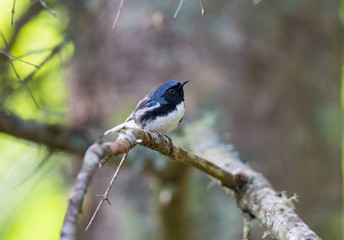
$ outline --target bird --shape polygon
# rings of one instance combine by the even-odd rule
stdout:
[[[137,128],[151,131],[155,131],[164,135],[174,130],[182,120],[185,112],[184,95],[184,85],[190,81],[177,82],[179,81],[169,81],[158,87],[155,91],[150,93],[141,99],[134,110],[125,121],[125,122],[106,131],[104,135],[115,133],[124,128]]]

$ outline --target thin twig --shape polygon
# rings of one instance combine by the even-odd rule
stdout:
[[[51,52],[38,66],[40,68],[52,59],[54,55],[60,53],[62,49],[66,46],[69,41],[68,40],[64,40],[59,44],[54,47]],[[23,81],[26,83],[30,81],[33,76],[38,70],[37,68],[36,70],[30,73]]]
[[[41,109],[31,90],[27,84],[22,80],[17,72],[11,59],[10,60],[9,59],[10,63],[10,64],[15,74],[19,81],[28,91],[35,104],[38,109]]]
[[[109,185],[104,194],[105,195],[97,195],[98,197],[102,197],[102,198],[97,207],[92,217],[85,230],[86,231],[88,230],[98,212],[100,208],[104,201],[107,201],[111,206],[111,204],[108,198],[109,191],[110,191],[112,187],[120,169],[123,163],[127,156],[127,153],[125,153],[122,158],[113,176]]]
[[[46,3],[44,0],[40,0],[40,2],[43,7],[44,8],[51,14],[56,18],[57,18],[57,16],[56,12],[51,9]]]
[[[31,55],[38,54],[46,52],[50,50],[52,50],[52,48],[45,48],[43,49],[39,49],[27,51],[27,52],[23,54],[18,56],[17,58],[21,58]]]
[[[112,29],[114,29],[119,19],[121,12],[122,9],[124,4],[124,0],[121,0],[120,3],[116,16],[114,22],[112,26]]]
[[[0,53],[1,53],[6,56],[10,59],[18,60],[19,61],[29,65],[33,66],[38,69],[39,69],[39,66],[36,65],[32,63],[26,61],[14,56],[11,54],[1,49],[0,48]]]
[[[8,44],[4,35],[1,30],[0,33],[0,34],[3,41],[5,45],[6,50],[9,51],[10,50]]]
[[[60,52],[63,48],[69,41],[67,40],[65,40],[53,48],[50,54],[40,63],[36,69],[32,71],[29,75],[24,78],[22,82],[25,84],[29,84],[27,83],[32,79],[35,74],[39,69],[40,68],[52,59],[54,55]],[[2,106],[5,101],[9,95],[10,95],[15,91],[19,90],[23,85],[19,85],[21,86],[7,90],[6,94],[3,95],[0,100],[0,106]],[[0,35],[2,34],[0,31]],[[7,47],[7,42],[6,45]]]
[[[180,0],[179,4],[177,8],[173,17],[176,18],[180,10],[183,3],[183,0]]]
[[[56,12],[51,9],[44,0],[31,0],[31,3],[37,3],[39,1],[43,8],[47,10],[50,14],[57,18],[57,16]]]
[[[17,0],[13,0],[13,3],[11,13],[12,11],[11,18],[11,24],[13,27],[14,21],[15,7],[16,1]]]
[[[201,9],[201,13],[203,17],[205,15],[205,11],[203,3],[203,0],[200,0]]]
[[[40,109],[40,107],[31,90],[25,82],[26,81],[22,81],[21,77],[19,76],[18,72],[17,72],[15,67],[10,56],[6,54],[2,51],[1,51],[3,54],[9,57],[9,61],[12,68],[16,76],[21,84],[25,86],[32,98],[37,108]],[[9,46],[5,38],[5,37],[1,31],[0,30],[0,34],[3,41],[5,45],[7,51],[10,51]],[[37,69],[39,69],[39,67],[35,65]],[[23,61],[26,63],[28,62]],[[28,64],[32,65],[29,63],[28,63]]]

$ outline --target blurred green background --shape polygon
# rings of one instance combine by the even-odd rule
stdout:
[[[115,29],[111,29],[120,1],[73,1],[47,1],[48,6],[57,13],[56,18],[38,2],[16,1],[13,27],[11,23],[12,1],[0,1],[0,29],[5,39],[0,39],[0,126],[0,203],[0,240],[58,239],[69,195],[81,163],[84,144],[76,145],[76,150],[58,149],[51,145],[19,138],[18,130],[28,127],[20,121],[17,126],[4,130],[3,113],[11,112],[23,121],[34,120],[43,126],[60,125],[54,134],[64,137],[64,129],[83,133],[88,144],[94,141],[107,129],[123,121],[143,96],[168,80],[191,80],[185,88],[186,112],[182,126],[171,137],[182,136],[187,124],[206,115],[214,115],[217,121],[215,128],[225,142],[233,144],[242,159],[266,176],[277,191],[285,190],[291,195],[296,192],[300,197],[295,210],[305,222],[323,239],[342,239],[342,188],[341,171],[342,113],[341,88],[343,65],[343,32],[344,8],[343,1],[300,0],[280,1],[265,0],[255,6],[249,1],[204,1],[206,15],[202,17],[199,1],[185,1],[177,18],[172,18],[179,1],[125,1],[119,21]],[[177,163],[173,163],[146,149],[139,148],[131,153],[110,197],[112,206],[104,205],[88,233],[83,231],[98,201],[95,195],[103,193],[115,169],[115,164],[108,164],[97,171],[85,200],[79,226],[78,239],[215,239],[241,239],[242,218],[235,201],[199,172]],[[251,239],[261,239],[264,231],[255,221]],[[7,53],[33,64],[42,66],[38,69],[12,57]],[[43,127],[38,132],[52,131]],[[32,139],[37,132],[32,131]]]

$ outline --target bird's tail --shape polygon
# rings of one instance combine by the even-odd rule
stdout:
[[[106,131],[104,134],[105,135],[111,134],[117,132],[122,129],[126,126],[126,123],[123,123],[119,125],[114,127],[115,128],[112,128]]]

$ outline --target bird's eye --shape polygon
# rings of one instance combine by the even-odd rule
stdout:
[[[175,93],[175,89],[170,89],[170,91],[169,89],[170,93]]]

